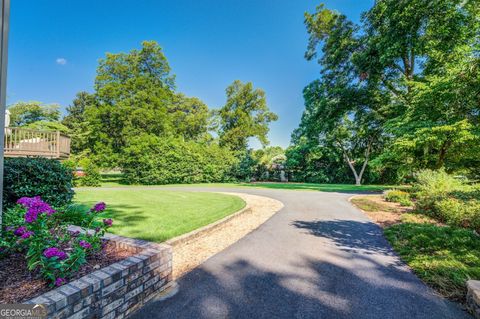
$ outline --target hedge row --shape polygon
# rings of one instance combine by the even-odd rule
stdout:
[[[156,136],[144,135],[130,141],[130,145],[124,150],[123,159],[121,162],[121,167],[127,183],[148,185],[157,184],[198,183],[221,182],[229,181],[231,178],[231,170],[237,160],[231,152],[214,144],[202,144],[192,141],[186,141],[176,138],[161,138]]]

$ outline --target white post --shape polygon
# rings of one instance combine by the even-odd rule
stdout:
[[[5,116],[6,106],[6,92],[7,70],[8,46],[9,19],[10,13],[10,0],[0,0],[0,124],[2,128],[0,131],[0,230],[2,225],[2,221],[3,185],[4,157]]]

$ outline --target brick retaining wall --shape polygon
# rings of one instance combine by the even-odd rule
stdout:
[[[172,276],[172,249],[169,245],[161,244],[156,244],[141,240],[136,240],[114,235],[107,235],[106,238],[116,244],[117,247],[133,251],[135,255],[94,272],[28,301],[27,303],[38,304],[44,304],[48,310],[48,318],[89,318],[122,319],[139,309],[142,305],[156,297],[160,297],[175,287]]]

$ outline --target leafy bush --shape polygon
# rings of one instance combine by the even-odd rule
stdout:
[[[143,135],[130,141],[130,145],[124,151],[125,153],[121,162],[121,166],[125,176],[125,181],[132,184],[161,184],[184,183],[222,182],[231,179],[231,169],[237,160],[230,151],[215,144],[202,144],[192,141],[185,141],[175,138],[160,138],[156,136],[148,135]]]
[[[385,194],[385,200],[389,202],[394,202],[399,203],[403,206],[409,206],[412,204],[409,193],[399,190],[394,190],[396,189],[392,190],[388,190]]]
[[[447,197],[452,192],[461,188],[463,184],[461,180],[456,179],[452,176],[448,174],[443,170],[434,171],[430,170],[423,170],[416,174],[416,183],[413,185],[416,192],[417,201],[416,202],[416,207],[427,213],[432,213],[435,203]]]
[[[17,206],[8,210],[5,221],[9,222],[4,229],[1,243],[3,252],[11,250],[25,251],[27,266],[30,271],[36,271],[45,279],[53,285],[60,286],[66,283],[68,278],[77,271],[86,261],[87,256],[92,253],[101,250],[102,246],[101,239],[107,227],[111,226],[112,222],[110,219],[99,222],[96,217],[105,209],[105,203],[99,203],[89,210],[76,211],[76,217],[85,228],[94,229],[91,233],[85,230],[73,232],[67,229],[72,216],[55,210],[38,196],[20,198]],[[20,215],[24,216],[20,219]]]
[[[408,207],[413,205],[413,202],[409,199],[403,199],[398,202],[401,206]]]
[[[417,177],[418,182],[414,186],[417,191],[416,196],[417,199],[415,204],[416,209],[441,221],[452,225],[474,229],[480,233],[480,189],[478,185],[469,185],[462,181],[457,179],[441,170],[439,171],[423,171]]]
[[[40,196],[52,205],[56,207],[70,203],[73,197],[74,193],[72,189],[72,171],[68,168],[62,165],[56,160],[41,158],[6,158],[4,166],[4,179],[3,202],[3,207],[10,207],[14,206],[17,200],[22,197],[27,197]]]
[[[79,161],[79,166],[82,167],[85,175],[77,178],[75,183],[79,186],[99,187],[100,183],[101,177],[99,169],[90,159],[86,158],[83,159]]]
[[[447,198],[442,200],[435,203],[434,208],[435,213],[437,218],[451,225],[455,225],[467,228],[471,228],[475,230],[480,233],[480,201],[478,200],[463,201],[455,198]]]

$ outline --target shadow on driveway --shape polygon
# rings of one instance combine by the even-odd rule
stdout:
[[[453,319],[470,318],[468,314],[446,300],[436,296],[427,288],[409,271],[400,264],[386,267],[384,262],[377,259],[394,253],[384,245],[376,230],[372,230],[372,224],[353,221],[320,221],[308,222],[296,221],[293,226],[307,230],[312,235],[331,239],[342,251],[337,253],[331,251],[324,254],[322,259],[316,259],[309,256],[301,256],[291,267],[291,271],[272,271],[256,266],[246,259],[237,259],[227,263],[216,264],[213,268],[204,265],[194,270],[179,280],[180,292],[172,298],[165,301],[151,303],[135,314],[133,318],[294,318],[340,318],[377,319],[449,318]],[[365,254],[368,250],[373,255]]]

